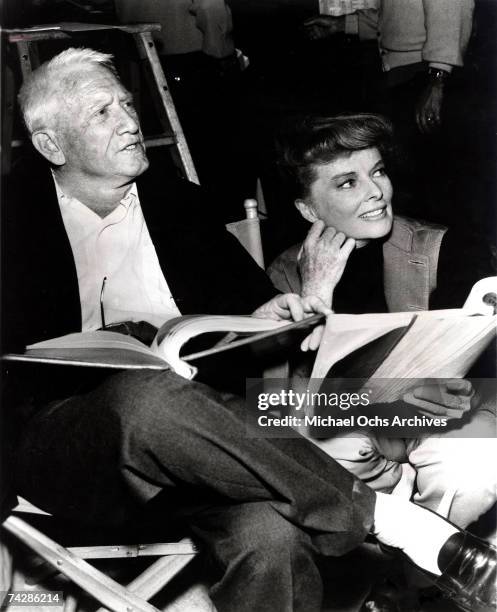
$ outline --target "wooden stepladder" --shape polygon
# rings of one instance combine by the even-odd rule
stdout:
[[[161,28],[159,24],[114,25],[86,23],[60,23],[51,25],[42,25],[29,28],[4,30],[9,44],[16,44],[23,80],[39,65],[37,42],[76,38],[78,34],[91,33],[101,30],[118,30],[132,36],[136,45],[139,57],[146,65],[145,74],[158,111],[162,134],[145,139],[146,147],[167,146],[171,153],[174,164],[183,177],[198,184],[198,178],[192,159],[157,52],[151,33]],[[13,109],[13,91],[10,89],[4,93],[11,99],[4,99],[3,106],[7,109]],[[2,140],[2,156],[10,161],[10,141]],[[6,122],[12,119],[12,113],[5,112]]]

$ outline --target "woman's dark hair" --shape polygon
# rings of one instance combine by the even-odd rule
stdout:
[[[355,114],[342,114],[330,117],[307,117],[296,126],[288,136],[280,141],[279,145],[282,167],[291,176],[295,192],[295,197],[304,198],[309,195],[309,190],[316,177],[315,167],[329,163],[340,157],[349,155],[353,152],[373,147],[377,148],[387,163],[393,148],[393,131],[391,122],[381,115],[362,113]]]

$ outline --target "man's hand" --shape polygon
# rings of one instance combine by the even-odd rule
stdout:
[[[315,296],[310,296],[303,298],[297,294],[291,293],[278,295],[255,310],[252,316],[260,318],[266,318],[278,321],[287,320],[300,321],[315,314],[323,314],[327,315],[331,313],[331,309],[324,304],[321,299]]]
[[[320,40],[345,31],[345,16],[340,16],[336,17],[328,15],[318,15],[307,20],[303,23],[305,36],[311,40]]]
[[[252,316],[277,320],[287,320],[300,321],[315,314],[322,314],[327,315],[332,312],[319,297],[313,296],[302,298],[296,294],[281,294],[261,306],[254,312]],[[324,327],[323,325],[318,325],[303,341],[300,348],[304,351],[311,350],[316,350],[319,346]]]
[[[342,232],[338,232],[332,227],[326,227],[323,221],[318,220],[313,223],[304,242],[299,259],[299,266],[302,279],[302,296],[318,296],[327,306],[332,307],[333,292],[343,273],[349,256],[355,247],[355,240],[347,237]]]
[[[435,82],[430,82],[423,91],[418,102],[416,110],[416,120],[418,128],[422,133],[427,135],[435,133],[441,127],[441,112],[444,93],[444,84],[437,81]]]
[[[478,402],[478,398],[470,381],[465,379],[449,379],[442,382],[423,385],[404,395],[403,400],[407,403],[417,407],[420,413],[430,416],[442,416],[450,419],[459,418],[476,406]]]

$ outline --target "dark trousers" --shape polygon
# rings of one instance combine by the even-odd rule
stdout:
[[[218,610],[319,610],[322,584],[314,562],[315,554],[341,555],[361,543],[373,523],[374,493],[305,439],[266,439],[247,436],[243,399],[233,397],[227,402],[208,386],[185,380],[170,372],[130,371],[112,375],[91,391],[49,404],[37,412],[30,420],[24,432],[17,467],[17,490],[31,501],[52,513],[93,523],[126,523],[150,504],[163,513],[165,522],[175,515],[185,517],[217,563],[219,573],[211,593]]]

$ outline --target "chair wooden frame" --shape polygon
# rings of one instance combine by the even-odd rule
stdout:
[[[174,543],[163,543],[99,546],[65,548],[17,515],[20,511],[38,514],[46,514],[22,499],[21,503],[3,523],[3,529],[22,542],[54,568],[102,604],[101,612],[106,609],[116,612],[156,612],[157,608],[147,602],[171,581],[198,553],[196,546],[188,537]],[[145,557],[143,556],[155,556],[159,557],[129,584],[123,586],[88,563],[85,559],[109,559]],[[197,598],[195,605],[198,610],[212,610],[212,605],[206,600],[202,602]],[[172,604],[171,610],[180,608]]]

